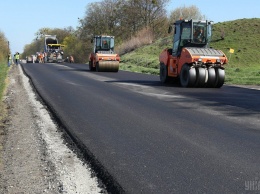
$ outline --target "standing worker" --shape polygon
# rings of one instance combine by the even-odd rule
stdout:
[[[8,66],[9,68],[12,63],[12,57],[10,52],[8,55]]]
[[[18,65],[19,59],[19,53],[17,51],[15,55],[14,54],[15,57],[16,65]]]

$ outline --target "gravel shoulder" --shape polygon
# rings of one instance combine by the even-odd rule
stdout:
[[[8,75],[9,82],[6,95],[3,100],[7,106],[8,112],[8,117],[5,122],[5,126],[0,136],[1,145],[0,178],[0,193],[33,193],[31,194],[41,193],[106,193],[104,189],[99,185],[99,182],[86,163],[81,161],[73,151],[67,147],[65,142],[62,137],[62,133],[52,120],[44,106],[39,102],[30,85],[28,78],[24,75],[20,66],[12,66]]]

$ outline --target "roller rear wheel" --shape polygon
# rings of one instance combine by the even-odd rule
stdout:
[[[195,87],[203,87],[205,86],[206,76],[206,72],[205,68],[202,68],[200,67],[196,69],[196,80]]]
[[[193,87],[195,85],[196,79],[196,70],[195,68],[191,68],[189,65],[185,64],[184,64],[181,70],[180,75],[180,82],[182,87]]]
[[[168,83],[169,81],[168,71],[168,67],[163,63],[160,63],[160,79],[161,83]]]
[[[215,87],[216,79],[216,72],[214,68],[209,68],[208,71],[208,76],[207,87]]]
[[[225,71],[223,69],[217,68],[215,70],[216,74],[216,78],[215,87],[218,88],[222,87],[224,83],[225,77]]]

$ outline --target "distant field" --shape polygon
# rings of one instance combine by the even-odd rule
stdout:
[[[225,83],[231,84],[254,85],[260,85],[260,49],[260,18],[255,18],[253,19],[244,19],[214,24],[213,27],[213,34],[212,41],[210,45],[212,47],[223,51],[227,56],[230,62],[226,66],[226,76]],[[170,36],[166,38],[158,40],[152,44],[137,49],[120,57],[121,58],[120,69],[132,71],[159,75],[159,61],[158,59],[159,55],[164,48],[172,48],[172,37]],[[232,54],[228,53],[231,47],[235,52]],[[222,35],[224,39],[221,38]]]

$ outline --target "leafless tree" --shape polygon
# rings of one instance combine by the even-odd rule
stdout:
[[[177,21],[175,20],[184,19],[196,19],[198,20],[205,19],[205,16],[201,14],[199,8],[194,5],[193,5],[186,7],[187,6],[179,7],[177,8],[172,11],[170,15],[170,21],[171,23]]]
[[[86,37],[91,34],[105,34],[103,33],[111,34],[122,40],[127,39],[131,37],[141,30],[146,27],[150,27],[155,32],[160,31],[162,22],[166,22],[167,18],[165,7],[169,0],[104,0],[97,3],[92,3],[88,5],[84,19],[81,20],[81,25],[82,35]]]
[[[8,38],[6,38],[4,33],[0,31],[0,46],[1,44],[0,49],[0,62],[6,61],[7,60],[7,56],[9,53],[9,43],[7,39]]]

